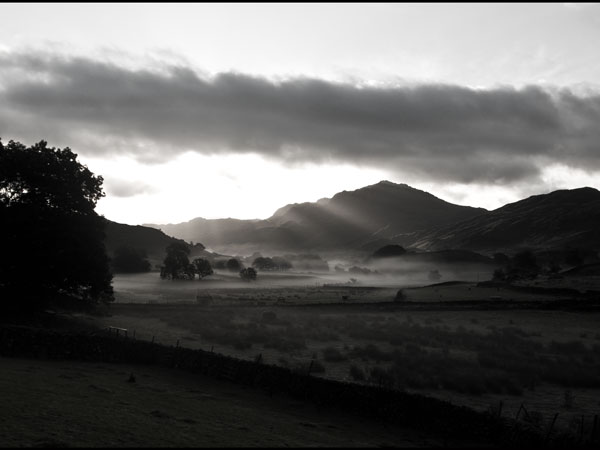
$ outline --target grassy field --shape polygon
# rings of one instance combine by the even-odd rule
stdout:
[[[0,390],[3,402],[0,412],[0,447],[179,447],[299,447],[303,446],[354,447],[377,446],[410,447],[441,446],[443,442],[417,432],[388,426],[331,409],[319,411],[312,403],[305,403],[282,396],[271,397],[260,391],[176,370],[145,366],[0,358]],[[131,374],[135,376],[135,382],[127,382]],[[475,443],[453,443],[461,446]]]
[[[179,303],[196,303],[197,298],[206,299],[217,306],[232,305],[248,305],[259,306],[279,304],[291,305],[296,304],[361,303],[391,302],[402,287],[408,302],[416,302],[488,301],[499,298],[507,300],[524,301],[546,300],[550,297],[546,294],[521,292],[500,288],[478,287],[476,282],[466,282],[427,287],[416,286],[415,283],[403,284],[399,278],[389,277],[374,279],[367,277],[352,283],[347,276],[319,274],[277,273],[262,273],[257,282],[247,283],[235,275],[222,273],[201,281],[177,281],[161,280],[156,272],[140,274],[116,275],[113,281],[117,303],[141,303],[146,304]]]
[[[260,354],[263,361],[304,371],[310,368],[314,375],[361,383],[381,384],[398,389],[422,393],[482,410],[497,408],[501,401],[504,414],[514,416],[522,403],[537,416],[547,420],[559,412],[558,426],[569,428],[581,414],[592,417],[600,410],[600,314],[592,312],[530,310],[397,310],[377,303],[393,300],[398,288],[359,286],[254,286],[250,289],[238,288],[214,288],[212,305],[205,307],[168,301],[163,304],[126,304],[117,302],[111,309],[112,316],[92,319],[98,327],[117,326],[136,331],[138,338],[210,350],[246,359],[254,359]],[[536,302],[560,297],[492,288],[477,287],[473,282],[437,286],[404,288],[407,303],[448,302],[470,300],[484,304],[500,297],[505,300]],[[173,300],[180,284],[167,282],[162,289],[172,289]]]

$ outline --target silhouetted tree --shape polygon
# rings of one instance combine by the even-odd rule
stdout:
[[[292,268],[292,263],[286,259],[282,257],[278,256],[274,256],[272,259],[273,263],[275,266],[276,270],[282,271],[286,271]]]
[[[113,300],[112,277],[104,243],[105,219],[95,212],[96,202],[105,195],[102,189],[103,178],[95,175],[77,160],[77,155],[68,148],[60,149],[49,147],[44,140],[30,147],[11,140],[7,145],[0,144],[0,222],[2,229],[0,236],[0,247],[2,254],[0,261],[0,298],[13,306],[26,309],[41,308],[54,299],[67,297],[87,303]],[[34,264],[39,266],[43,261],[43,268],[32,274],[30,269]]]
[[[255,269],[251,267],[243,269],[239,272],[240,277],[245,281],[253,281],[257,279],[257,273]]]
[[[276,266],[271,257],[258,257],[253,261],[252,266],[253,267],[258,270],[263,271],[270,271],[275,270]]]
[[[196,269],[194,264],[190,263],[184,267],[183,272],[183,278],[189,280],[194,280],[196,272]]]
[[[166,249],[167,254],[163,262],[163,266],[161,269],[160,277],[174,280],[179,279],[189,278],[190,267],[188,256],[190,252],[190,248],[185,242],[181,241],[182,242],[174,242],[168,245]]]
[[[395,297],[394,301],[398,302],[402,302],[406,300],[407,298],[407,297],[403,289],[399,289]]]
[[[214,272],[210,263],[207,259],[200,258],[196,258],[193,262],[195,267],[195,271],[198,275],[200,280],[205,277],[213,274]]]
[[[226,268],[231,272],[239,272],[242,268],[240,261],[234,258],[230,258],[226,263]]]
[[[139,250],[129,245],[123,245],[116,248],[111,264],[115,272],[127,273],[146,272],[150,271],[151,265],[147,258],[146,252],[143,250]]]

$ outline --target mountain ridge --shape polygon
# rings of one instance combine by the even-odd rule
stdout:
[[[590,187],[557,190],[549,193],[533,195],[521,200],[504,205],[491,211],[449,203],[425,191],[384,180],[378,183],[351,191],[342,191],[331,197],[314,202],[292,203],[279,208],[269,219],[211,219],[197,218],[179,224],[145,225],[161,230],[168,235],[187,241],[201,242],[212,250],[232,254],[249,254],[255,252],[327,252],[332,251],[371,252],[384,245],[395,244],[427,251],[462,249],[491,253],[499,251],[511,252],[518,248],[600,247],[600,236],[596,224],[600,222],[600,191]]]
[[[197,218],[175,225],[145,224],[186,240],[201,241],[207,246],[224,250],[228,247],[243,246],[263,251],[265,247],[286,250],[321,250],[361,246],[375,236],[379,239],[388,239],[397,233],[410,232],[430,227],[431,223],[449,223],[485,212],[485,209],[451,204],[425,191],[385,180],[355,190],[338,192],[330,198],[323,198],[315,202],[306,202],[289,204],[279,208],[268,219],[247,221],[236,219],[205,219]]]
[[[443,227],[438,227],[415,234],[410,244],[426,250],[450,248],[461,248],[478,251],[508,249],[520,247],[541,248],[573,246],[585,246],[600,247],[600,234],[597,230],[597,225],[600,221],[600,191],[590,187],[557,190],[546,194],[536,194],[521,200],[504,205],[483,215]]]

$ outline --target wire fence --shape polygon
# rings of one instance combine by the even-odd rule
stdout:
[[[477,439],[503,445],[545,446],[550,447],[579,446],[600,447],[600,433],[597,415],[592,417],[582,417],[580,430],[574,433],[555,430],[556,414],[551,424],[539,424],[523,404],[515,418],[502,417],[502,409],[480,412],[437,399],[390,389],[384,386],[362,385],[311,376],[309,371],[300,371],[263,363],[260,357],[253,361],[243,360],[205,350],[184,348],[178,344],[169,346],[154,342],[136,339],[135,332],[125,334],[123,329],[89,333],[70,333],[13,326],[0,328],[0,356],[142,364],[176,368],[240,384],[264,389],[269,395],[282,393],[313,402],[320,408],[338,407],[346,411],[375,418],[385,423],[407,426],[439,435],[442,439]]]

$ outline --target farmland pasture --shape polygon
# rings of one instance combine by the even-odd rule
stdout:
[[[499,287],[478,287],[476,282],[452,282],[421,287],[429,281],[418,279],[405,280],[391,276],[354,278],[353,283],[347,275],[331,274],[273,273],[260,273],[259,278],[256,282],[244,282],[235,274],[220,272],[201,281],[188,281],[182,280],[172,281],[162,280],[155,272],[139,274],[116,274],[113,281],[116,303],[196,303],[197,298],[210,300],[216,305],[243,305],[298,304],[357,303],[367,303],[388,302],[394,299],[399,288],[403,288],[408,302],[480,301],[499,299],[521,301],[547,300],[554,297],[547,294],[516,291]]]
[[[155,285],[161,300],[139,304],[152,288],[141,283],[139,292],[129,279],[119,286],[131,285],[127,295],[139,295],[135,304],[126,302],[127,297],[117,286],[117,303],[111,307],[111,316],[93,318],[98,326],[117,326],[135,330],[139,339],[155,339],[162,343],[209,350],[245,359],[254,359],[261,355],[262,361],[304,371],[310,370],[313,375],[362,383],[378,384],[437,397],[480,410],[495,408],[502,402],[504,414],[515,416],[522,402],[538,417],[549,418],[559,412],[558,427],[567,428],[582,414],[591,417],[600,411],[600,315],[596,312],[520,309],[479,310],[475,308],[411,310],[410,304],[449,304],[461,300],[492,302],[500,296],[509,301],[541,302],[561,297],[478,286],[473,283],[451,283],[423,288],[405,287],[406,299],[398,309],[393,300],[398,287],[331,284],[327,287],[311,278],[291,275],[291,284],[284,278],[272,277],[268,283],[232,287],[211,285],[202,282],[176,283],[158,280]],[[211,298],[211,305],[201,307],[194,300],[198,292]]]

